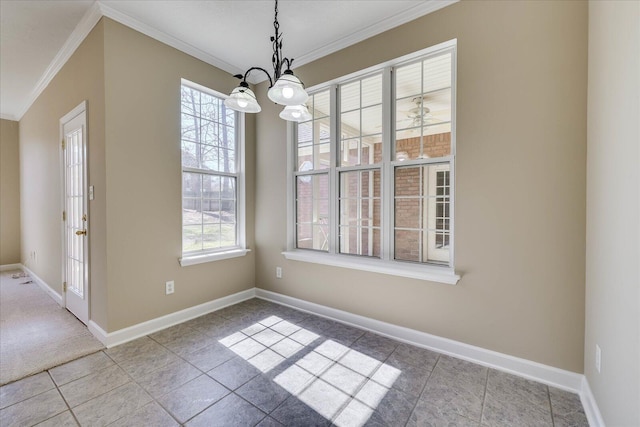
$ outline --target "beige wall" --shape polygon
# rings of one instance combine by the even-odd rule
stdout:
[[[244,257],[180,268],[178,260],[181,254],[181,162],[180,137],[180,79],[184,78],[223,93],[229,93],[238,82],[231,75],[113,21],[105,19],[106,156],[107,196],[107,221],[108,331],[112,331],[254,287],[254,251]],[[253,116],[247,126],[247,226],[248,245],[253,249],[255,160]],[[175,279],[175,294],[165,296],[165,283]]]
[[[463,1],[299,68],[297,72],[308,87],[454,38],[458,38],[456,198],[456,269],[463,279],[455,286],[285,260],[280,252],[286,248],[286,172],[282,166],[286,157],[286,123],[276,117],[279,110],[266,100],[264,83],[257,90],[264,111],[257,116],[256,285],[265,289],[576,372],[583,371],[585,247],[585,214],[587,7],[585,2],[543,2]],[[275,266],[283,266],[283,279],[275,279]]]
[[[104,105],[103,24],[101,20],[95,27],[43,92],[20,120],[20,165],[21,187],[22,257],[26,265],[58,293],[62,293],[62,267],[61,216],[62,208],[60,148],[60,119],[83,101],[87,100],[88,156],[89,182],[96,187],[96,197],[89,205],[89,222],[91,277],[91,317],[99,324],[106,323],[106,282],[104,274],[106,261],[105,244],[105,226]],[[30,259],[28,253],[36,251],[36,260]]]
[[[18,122],[1,119],[0,124],[0,265],[4,265],[20,263],[21,259],[20,252],[20,194]]]
[[[61,201],[59,147],[59,119],[83,100],[88,100],[89,185],[94,185],[95,199],[89,204],[89,226],[91,286],[90,318],[106,331],[110,332],[253,287],[254,283],[254,251],[241,258],[180,268],[181,235],[180,79],[184,78],[225,93],[230,91],[237,82],[232,76],[189,56],[108,19],[103,18],[20,121],[21,147],[22,222],[29,225],[22,234],[22,258],[27,260],[27,266],[57,291],[61,292]],[[254,213],[255,125],[251,117],[247,124],[247,233],[249,248],[254,246]],[[165,283],[175,279],[175,294],[165,296]],[[26,258],[29,251],[37,251],[36,261],[31,262]]]
[[[612,2],[590,1],[589,6],[589,51],[588,126],[586,267],[586,310],[585,373],[606,425],[613,426],[640,426],[640,179],[638,167],[640,161],[640,2]],[[595,345],[600,345],[602,358],[600,374],[595,369]]]

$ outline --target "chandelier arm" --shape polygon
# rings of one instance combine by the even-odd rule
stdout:
[[[250,67],[245,73],[243,77],[243,82],[247,83],[246,82],[247,78],[251,71],[256,70],[258,70],[264,72],[267,76],[269,80],[270,84],[269,88],[271,88],[273,85],[273,81],[269,73],[264,69],[260,67]]]

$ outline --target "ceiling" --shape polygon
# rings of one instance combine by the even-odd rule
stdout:
[[[101,17],[106,16],[181,50],[232,74],[241,73],[252,66],[259,66],[270,71],[272,47],[269,38],[273,34],[274,0],[220,0],[214,1],[172,0],[0,0],[0,117],[18,121]],[[278,18],[283,39],[283,52],[286,57],[295,58],[294,68],[453,3],[458,0],[280,0]],[[265,78],[255,72],[254,84]]]

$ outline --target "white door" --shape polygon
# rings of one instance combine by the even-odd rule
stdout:
[[[428,172],[424,173],[424,188],[427,192],[424,207],[425,211],[423,215],[424,228],[423,255],[423,261],[448,263],[450,259],[450,173],[448,164],[427,165]]]
[[[64,193],[63,231],[64,253],[64,297],[66,308],[74,314],[78,319],[87,324],[89,319],[88,276],[88,259],[87,255],[88,241],[87,232],[88,228],[86,186],[86,115],[85,102],[61,119],[61,123],[63,139],[62,146]]]

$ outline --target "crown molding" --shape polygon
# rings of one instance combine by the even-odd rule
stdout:
[[[56,55],[41,77],[23,105],[18,111],[17,116],[19,121],[26,112],[41,94],[87,36],[100,19],[102,17],[98,3],[97,1],[89,9],[82,18],[60,50]]]
[[[61,49],[56,55],[37,83],[16,115],[2,115],[3,119],[19,121],[69,59],[93,28],[103,16],[107,17],[148,36],[216,67],[233,74],[241,73],[241,70],[187,43],[181,41],[163,32],[149,26],[100,2],[96,1],[84,15]]]
[[[425,2],[392,16],[372,24],[343,38],[295,58],[296,68],[316,60],[350,46],[416,19],[458,2],[461,0],[426,0]],[[256,84],[266,80],[261,74],[250,82]]]
[[[0,113],[0,119],[5,120],[15,121],[19,121],[19,119],[15,116],[10,114],[6,114]]]
[[[303,65],[374,36],[433,12],[458,2],[460,0],[427,0],[427,1],[388,18],[372,24],[343,38],[296,58],[297,67]]]
[[[139,21],[100,2],[96,1],[85,14],[65,43],[41,77],[16,115],[3,114],[2,119],[19,121],[64,65],[97,23],[103,16],[107,17],[148,36],[231,74],[243,73],[242,70],[189,44]],[[296,58],[297,66],[303,65],[410,21],[455,3],[460,0],[428,0],[419,5],[371,25],[348,36]],[[255,85],[267,79],[257,75],[249,81]]]
[[[237,74],[243,72],[240,69],[222,60],[199,49],[168,34],[141,22],[130,16],[116,10],[99,2],[96,2],[99,6],[102,15],[120,23],[165,44],[216,67],[231,74]]]

